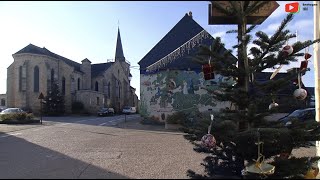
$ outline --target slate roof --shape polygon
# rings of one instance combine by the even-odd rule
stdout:
[[[80,67],[81,64],[78,63],[64,57],[54,53],[45,48],[46,47],[41,48],[32,44],[29,44],[29,45],[14,54],[32,53],[33,54],[46,55],[50,57],[52,57],[65,62],[67,64],[75,68],[75,70],[81,72]]]
[[[118,33],[116,47],[115,59],[118,60],[122,60],[124,61],[125,59],[123,51],[121,39],[120,32],[119,28],[118,27]]]
[[[156,62],[167,55],[172,52],[179,47],[199,33],[204,30],[198,23],[193,20],[192,16],[186,14],[166,35],[146,54],[138,63],[140,66],[140,73],[146,73],[146,67]],[[165,68],[174,69],[187,69],[189,68],[196,71],[201,71],[201,65],[194,62],[188,57],[194,55],[198,51],[199,47],[197,47],[192,49],[190,53],[180,57],[180,58],[175,59],[172,63],[168,64]],[[207,39],[203,40],[202,44],[209,46],[211,45],[214,38],[210,35]]]
[[[109,68],[111,67],[111,65],[115,62],[108,62],[108,63],[92,64],[91,67],[91,76],[94,77],[99,75],[105,71]]]

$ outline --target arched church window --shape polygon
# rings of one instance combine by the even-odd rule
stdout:
[[[110,81],[108,84],[108,88],[107,93],[108,91],[108,97],[110,98],[111,95],[110,90],[111,86],[110,88]]]
[[[80,89],[80,79],[79,77],[77,81],[78,81],[77,85],[79,91]]]
[[[64,76],[63,78],[62,76],[62,94],[65,95],[65,81],[66,81]]]
[[[118,85],[119,89],[117,90],[119,90],[118,95],[119,93],[119,98],[121,98],[121,85],[120,81],[118,81]]]
[[[5,99],[1,99],[1,106],[6,106],[6,104]]]
[[[19,91],[22,91],[22,66],[20,66],[19,69]]]
[[[99,91],[99,89],[98,85],[99,85],[97,81],[95,83],[95,91]]]
[[[51,83],[55,82],[54,81],[54,69],[51,69]]]
[[[40,67],[36,66],[34,68],[34,92],[39,92],[39,68]]]

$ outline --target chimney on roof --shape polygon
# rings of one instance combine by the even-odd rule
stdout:
[[[192,13],[193,12],[189,11],[188,15],[192,18]]]

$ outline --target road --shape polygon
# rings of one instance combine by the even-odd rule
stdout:
[[[44,117],[42,125],[38,124],[34,125],[0,125],[0,178],[35,178],[37,179],[42,178],[46,179],[51,178],[70,178],[74,179],[89,178],[117,179],[138,178],[150,178],[154,179],[165,178],[175,179],[180,178],[188,178],[185,173],[189,169],[202,171],[203,167],[200,164],[205,156],[193,151],[193,145],[184,139],[182,133],[153,130],[143,130],[134,128],[140,117],[139,115],[132,115],[126,116],[126,123],[124,123],[125,115],[120,116],[104,117]]]

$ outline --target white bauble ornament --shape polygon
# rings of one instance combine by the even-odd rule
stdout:
[[[274,102],[269,105],[269,110],[270,110],[279,106],[279,104]]]
[[[293,50],[293,47],[289,45],[285,45],[287,46],[283,47],[282,51],[286,54],[287,57],[289,55],[292,54]]]
[[[305,89],[299,88],[300,89],[296,89],[293,94],[296,99],[300,100],[304,100],[307,96],[307,91]]]
[[[216,146],[216,141],[213,135],[209,134],[204,135],[201,139],[201,144],[203,147],[211,149],[212,148]]]

